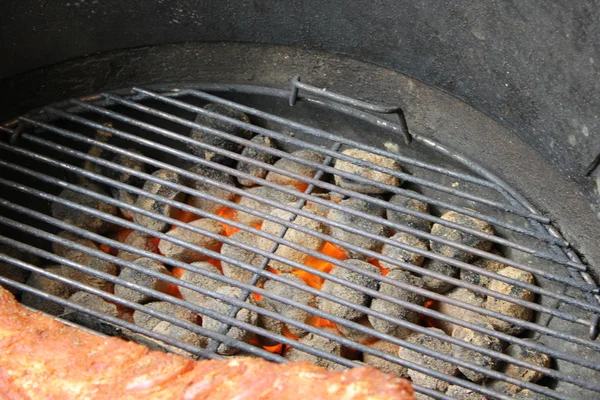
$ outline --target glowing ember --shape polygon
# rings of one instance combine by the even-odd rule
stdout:
[[[215,214],[219,216],[233,221],[237,221],[237,210],[235,210],[226,206],[221,207]],[[238,228],[222,223],[225,230],[225,236],[229,237],[240,230]]]
[[[263,349],[272,353],[281,354],[282,351],[284,346],[280,343],[277,344],[273,346],[263,346]]]
[[[319,290],[323,283],[324,279],[306,271],[300,270],[295,270],[293,273],[304,280],[308,285]],[[334,266],[333,264],[313,256],[310,256],[305,260],[304,265],[324,272],[329,273]],[[348,257],[345,251],[328,242],[327,241],[321,250],[321,253],[339,260],[346,260]]]
[[[368,261],[368,262],[373,265],[380,269],[382,275],[384,276],[388,274],[390,270],[381,266],[379,260],[373,258]]]
[[[439,328],[439,326],[437,322],[434,318],[427,316],[423,315],[423,316],[426,326],[435,328]],[[424,306],[426,308],[431,309],[435,308],[437,302],[434,300],[429,300],[425,301]]]
[[[306,323],[315,327],[320,328],[337,328],[336,324],[328,320],[316,316],[312,316],[307,319]]]

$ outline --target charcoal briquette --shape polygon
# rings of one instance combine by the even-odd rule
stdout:
[[[159,291],[166,291],[168,287],[168,283],[159,279],[139,271],[128,268],[124,268],[119,275],[120,279],[149,289],[153,289]],[[115,294],[120,297],[130,301],[142,304],[152,301],[152,296],[145,294],[133,289],[117,284],[114,289]],[[140,258],[133,263],[145,269],[163,274],[166,276],[171,276],[171,273],[160,263],[154,260],[147,258]]]
[[[366,167],[355,164],[350,161],[336,159],[334,166],[335,169],[361,177],[377,183],[393,186],[399,186],[401,181],[398,177]],[[343,150],[342,154],[355,158],[368,163],[371,165],[375,165],[399,172],[401,168],[397,161],[380,155],[363,150],[354,148]],[[367,183],[359,182],[353,179],[343,177],[338,175],[334,175],[335,183],[342,188],[365,194],[379,194],[387,192],[388,190],[374,186]]]
[[[256,148],[246,146],[242,152],[242,156],[247,157],[260,162],[268,164],[272,164],[278,159],[275,155],[267,153]],[[264,179],[269,171],[263,167],[251,164],[240,160],[237,164],[237,170],[251,175],[257,178]],[[251,141],[266,147],[277,149],[277,143],[275,139],[266,136],[258,135],[251,139]],[[245,178],[239,177],[237,179],[240,185],[247,187],[252,187],[257,186],[257,183]]]

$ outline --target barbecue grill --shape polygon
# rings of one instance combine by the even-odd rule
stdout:
[[[121,336],[154,347],[202,358],[254,356],[277,362],[305,358],[334,369],[369,364],[412,379],[417,393],[434,398],[464,398],[464,390],[500,399],[529,395],[563,398],[572,387],[594,396],[600,389],[597,381],[582,378],[577,370],[597,374],[600,366],[584,354],[598,352],[599,290],[586,265],[545,215],[508,184],[481,165],[412,128],[400,106],[379,105],[339,94],[335,88],[318,88],[295,77],[288,89],[242,84],[208,83],[135,87],[106,92],[45,106],[6,123],[2,129],[1,243],[9,248],[0,258],[15,274],[0,274],[0,283],[26,299],[44,299],[43,307],[56,315],[104,334]],[[143,314],[193,333],[192,337],[145,326],[136,318]],[[54,293],[34,283],[44,277],[69,289]],[[148,235],[143,247],[129,244],[122,233]],[[225,246],[252,254],[252,262],[224,253]],[[392,195],[428,205],[427,210],[392,201]],[[207,104],[224,106],[249,120],[213,110]],[[214,220],[225,230],[215,231],[193,221]],[[262,224],[244,224],[240,214],[260,220]],[[228,177],[226,181],[201,172],[209,169]],[[298,234],[318,241],[318,247],[297,239]],[[236,232],[252,234],[250,241],[237,240]],[[114,266],[115,271],[93,265],[89,260]],[[269,188],[277,197],[247,188]],[[205,244],[209,239],[221,243],[220,250]],[[165,246],[176,247],[178,256],[169,256]],[[184,290],[206,300],[190,301]],[[74,292],[94,294],[83,302]],[[303,157],[301,151],[312,151],[318,159]],[[477,221],[493,231],[474,227],[469,221]],[[198,281],[183,280],[184,273],[191,273]],[[189,311],[174,312],[173,304]],[[217,204],[211,210],[197,204]],[[166,301],[164,308],[148,305]],[[499,303],[516,314],[493,306]],[[191,313],[202,321],[182,317]],[[395,239],[409,236],[417,242]],[[252,133],[241,138],[239,130]],[[164,269],[151,268],[153,261]]]

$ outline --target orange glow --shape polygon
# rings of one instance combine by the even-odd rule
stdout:
[[[309,185],[308,183],[304,182],[300,182],[296,183],[295,187],[298,191],[305,192]]]
[[[369,263],[379,268],[383,276],[387,275],[389,273],[389,269],[387,269],[383,267],[380,265],[380,261],[376,259],[371,259],[370,258]]]
[[[436,320],[435,319],[428,316],[423,315],[425,323],[428,327],[439,328],[439,326]],[[424,306],[426,308],[433,309],[437,302],[434,300],[429,300],[425,301]]]
[[[292,339],[293,340],[298,340],[299,338],[299,337],[290,332],[287,326],[287,325],[284,324],[282,328],[282,329],[281,333],[288,338]]]
[[[260,341],[258,337],[259,336],[254,335],[249,339],[248,343],[254,346],[258,346],[260,345]]]
[[[313,256],[308,256],[303,265],[328,273],[329,273],[334,266],[333,264]],[[306,271],[300,270],[294,270],[293,273],[304,280],[308,285],[319,290],[323,283],[324,279]],[[346,260],[348,257],[345,251],[328,242],[327,241],[321,250],[321,253],[339,260]]]
[[[206,262],[214,266],[222,273],[222,269],[221,262],[220,260],[211,258],[212,259],[208,259]]]
[[[281,352],[283,348],[283,344],[279,343],[273,346],[263,346],[263,349],[267,351],[272,353],[281,354]]]
[[[156,237],[153,237],[150,239],[153,245],[158,249],[159,243],[160,243],[160,239]],[[160,254],[160,251],[157,250],[157,253]]]
[[[177,267],[174,267],[172,270],[172,275],[177,278],[180,279],[181,279],[181,277],[185,271],[185,269]]]
[[[133,231],[133,229],[131,229],[123,228],[117,232],[117,238],[116,238],[118,241],[124,243],[127,238]]]
[[[226,206],[222,206],[215,214],[219,216],[233,221],[237,221],[237,210],[231,208]],[[225,230],[225,236],[229,237],[235,233],[236,233],[241,229],[222,223],[221,224]]]
[[[310,316],[306,321],[306,323],[315,327],[320,328],[337,328],[336,324],[328,320],[315,316]]]

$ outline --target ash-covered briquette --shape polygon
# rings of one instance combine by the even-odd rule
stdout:
[[[372,298],[365,293],[327,279],[324,282],[321,290],[327,293],[352,303],[362,306],[369,307]],[[319,309],[338,317],[351,320],[355,320],[363,316],[363,312],[321,297],[317,297],[317,304]],[[379,286],[378,280],[364,275],[360,273],[348,270],[337,265],[330,271],[330,275],[373,290],[378,290]],[[376,274],[381,274],[380,270],[373,265],[361,260],[351,259],[343,262],[361,269]]]
[[[353,327],[345,326],[341,324],[337,324],[337,328],[342,335],[348,339],[357,342],[364,344],[374,342],[375,338],[372,334],[361,329],[358,329]],[[365,314],[358,319],[351,321],[360,325],[366,329],[374,329],[370,322],[368,316]]]
[[[139,231],[132,231],[126,238],[123,243],[123,244],[142,250],[154,253],[158,252],[158,247],[153,237],[143,232]],[[129,252],[123,250],[119,250],[118,257],[126,261],[134,261],[138,259],[144,256],[135,253]]]
[[[236,260],[240,262],[256,268],[260,266],[264,257],[252,251],[244,249],[234,245],[224,243],[221,249],[221,253],[222,255]],[[247,283],[253,278],[253,272],[249,271],[226,262],[222,260],[221,264],[224,275],[242,282]],[[230,239],[235,240],[243,244],[255,247],[260,239],[258,236],[250,232],[241,230],[230,236]],[[263,278],[259,278],[259,282],[265,279]]]
[[[208,342],[208,338],[204,336],[191,331],[177,325],[172,324],[167,321],[160,321],[152,330],[152,331],[172,338],[189,345],[201,348],[205,348]],[[164,348],[170,352],[187,357],[195,358],[196,356],[176,346],[168,345],[164,345]]]
[[[456,326],[452,333],[452,337],[471,344],[493,351],[502,352],[503,343],[498,338],[488,335],[460,326]],[[490,356],[453,344],[452,345],[452,352],[453,356],[476,366],[487,369],[496,369],[498,364],[498,360]],[[488,377],[484,373],[459,366],[458,369],[470,380],[477,383],[481,382]],[[476,322],[472,321],[478,325],[493,330],[493,326],[489,323],[487,319],[483,319]]]
[[[217,280],[192,271],[185,270],[179,279],[185,282],[208,291],[215,291],[226,284],[221,281]],[[196,291],[180,285],[179,290],[183,298],[190,303],[200,306],[204,306],[206,302],[211,298]],[[189,265],[197,269],[206,271],[220,275],[220,271],[216,267],[209,263],[205,262],[194,262]]]
[[[144,179],[130,173],[126,171],[122,171],[111,168],[104,168],[105,175],[117,181],[140,188],[144,185]],[[142,161],[124,154],[116,153],[112,159],[112,162],[124,167],[131,169],[138,172],[146,173],[146,166]],[[134,205],[137,199],[138,195],[130,192],[126,190],[111,186],[110,190],[113,197],[118,200],[126,203],[130,205]],[[120,208],[121,213],[128,219],[133,219],[133,212],[124,208]],[[128,151],[137,155],[141,155],[143,154],[133,149],[128,149]]]
[[[387,236],[388,230],[386,226],[346,212],[334,209],[331,209],[328,214],[329,219],[359,230],[359,231],[379,236]],[[379,251],[382,247],[383,243],[379,240],[366,237],[358,234],[352,233],[337,227],[331,227],[331,236],[344,241],[361,248],[375,251]],[[339,202],[340,206],[352,209],[373,216],[382,217],[384,213],[384,209],[379,206],[360,199],[350,198]],[[349,254],[354,258],[363,259],[367,258],[362,253],[347,249]]]
[[[25,282],[29,275],[28,271],[12,264],[0,262],[0,276],[7,278],[20,283],[25,283]],[[0,245],[0,253],[12,258],[14,258],[35,266],[39,266],[40,261],[38,257],[32,254],[20,251],[21,250],[5,245]],[[15,295],[21,294],[21,290],[15,288],[8,285],[4,285],[2,286]]]
[[[403,378],[407,378],[407,368],[396,363],[388,361],[371,354],[363,353],[363,361],[368,365],[376,368],[385,373],[394,375]],[[397,357],[399,350],[399,346],[384,340],[380,340],[369,346],[371,347],[391,355]]]
[[[484,306],[489,310],[495,311],[508,316],[526,321],[530,320],[533,314],[533,310],[527,307],[496,298],[492,296],[488,296]],[[487,286],[490,290],[504,294],[520,300],[530,301],[534,300],[535,294],[527,289],[496,280],[491,280]],[[507,267],[497,272],[498,274],[520,281],[530,284],[535,284],[534,276],[529,272],[510,267]],[[489,319],[496,330],[513,335],[519,334],[524,329],[511,323],[494,318]]]
[[[247,157],[266,164],[272,164],[278,159],[275,155],[267,153],[251,147],[245,147],[242,152],[242,156]],[[236,168],[240,171],[251,175],[257,178],[264,179],[269,171],[263,167],[262,167],[245,162],[239,161]],[[277,143],[275,139],[266,136],[258,135],[251,139],[251,141],[266,147],[277,149]],[[241,186],[252,187],[259,185],[258,184],[248,179],[246,179],[238,176],[237,180]]]
[[[462,269],[460,272],[460,278],[465,281],[477,285],[486,287],[490,283],[490,278],[475,272]],[[483,258],[481,258],[472,263],[476,266],[491,272],[497,272],[507,267],[506,265],[499,262]],[[489,252],[499,256],[503,256],[499,251],[493,249]]]
[[[62,231],[56,235],[62,238],[90,248],[97,249],[96,244],[92,241],[88,239],[75,234],[69,231]],[[57,242],[52,242],[52,249],[55,254],[61,257],[65,257],[67,253],[73,251],[78,251],[67,245],[63,245]]]
[[[265,199],[274,201],[285,204],[292,202],[296,202],[299,199],[295,196],[272,188],[260,186],[252,188],[246,189],[247,192]],[[242,196],[239,203],[241,205],[268,215],[272,210],[276,208],[268,204],[257,201],[248,197]],[[237,213],[237,218],[239,222],[249,226],[255,226],[263,223],[263,218],[258,216],[239,211]]]
[[[112,275],[118,275],[119,268],[116,265],[92,255],[74,250],[66,254],[65,257],[69,260],[79,264],[81,266],[90,268],[90,269]],[[84,271],[75,269],[73,267],[66,265],[61,265],[62,275],[68,278],[105,291],[111,291],[113,287],[113,283]]]
[[[292,228],[288,228],[284,235],[284,239],[296,244],[303,246],[310,250],[318,251],[324,246],[324,240]],[[291,248],[280,243],[275,254],[289,260],[297,262],[302,264],[310,256],[304,252]],[[325,233],[325,225],[321,222],[302,216],[297,216],[293,222],[295,224],[313,231],[321,233]],[[283,225],[272,221],[264,220],[261,230],[277,237]],[[273,259],[268,262],[270,267],[281,272],[291,272],[295,267]],[[287,211],[279,209],[275,209],[270,212],[271,216],[287,221],[292,219],[293,214]],[[268,251],[275,242],[261,237],[257,244],[261,250]]]
[[[419,318],[418,312],[410,310],[403,306],[386,301],[375,297],[371,302],[371,309],[382,313],[389,316],[415,323]],[[379,289],[379,293],[390,296],[396,299],[408,302],[417,305],[422,306],[426,299],[421,295],[387,283],[382,282]],[[410,334],[410,329],[401,327],[394,323],[369,315],[368,318],[374,328],[380,332],[403,338]],[[422,279],[402,270],[392,270],[385,276],[391,279],[419,288],[423,286]]]
[[[401,347],[399,350],[399,357],[429,369],[453,376],[457,374],[458,370],[456,366],[449,362],[441,360],[410,349]],[[450,343],[444,340],[441,340],[425,334],[419,333],[411,336],[406,340],[410,343],[421,346],[436,352],[448,355],[452,354],[452,347]],[[445,381],[412,369],[408,369],[408,375],[414,383],[424,387],[444,392],[448,389],[449,383]],[[440,330],[435,328],[428,328],[428,330],[435,331],[439,333],[444,333]]]
[[[441,261],[432,259],[426,259],[423,264],[423,268],[441,275],[456,278],[459,274],[459,270],[457,267]],[[443,293],[451,289],[454,285],[451,283],[429,276],[424,275],[422,277],[425,289],[438,293]]]
[[[350,173],[370,180],[379,183],[392,186],[399,186],[401,181],[398,177],[366,167],[360,166],[344,160],[336,159],[334,168],[344,172]],[[365,162],[400,172],[402,168],[395,160],[359,149],[353,148],[343,150],[342,154],[351,157],[356,158]],[[346,178],[338,175],[334,175],[335,183],[339,186],[343,188],[361,193],[370,194],[381,194],[389,191],[388,190],[351,179]]]
[[[111,223],[88,212],[82,212],[60,201],[57,201],[52,203],[51,210],[52,216],[61,221],[78,227],[96,233],[104,233],[111,227]],[[70,201],[93,209],[105,214],[116,216],[118,212],[116,207],[105,203],[90,196],[67,189],[60,193],[58,197],[63,200]],[[99,185],[91,183],[82,183],[80,187],[102,195],[108,195]]]
[[[268,292],[288,299],[304,305],[310,306],[315,305],[316,300],[314,295],[305,291],[278,281],[270,280],[264,283],[264,289]],[[309,316],[309,313],[294,306],[282,303],[263,295],[258,304],[262,307],[272,310],[285,317],[304,323]],[[300,278],[293,274],[285,273],[278,276],[307,288],[308,288],[305,282]],[[287,328],[289,332],[296,336],[301,337],[305,336],[308,332],[299,327],[293,326],[288,324]],[[271,319],[271,318],[260,316],[261,319],[266,318]]]
[[[202,114],[198,114],[195,119],[195,123],[247,140],[251,139],[253,134],[251,131],[244,129],[229,122],[223,121],[207,115]],[[232,152],[237,153],[241,153],[244,147],[243,144],[237,143],[231,140],[206,132],[201,129],[192,129],[190,137],[198,142]],[[205,110],[246,123],[250,123],[249,117],[244,113],[233,108],[220,104],[210,103],[204,106]],[[217,163],[232,166],[234,165],[236,161],[224,155],[212,152],[194,144],[187,144],[191,152],[195,155]]]
[[[175,318],[194,323],[198,320],[197,315],[192,311],[186,308],[169,302],[161,301],[157,301],[155,302],[150,302],[144,306],[148,308],[171,316]],[[137,325],[146,329],[151,330],[163,320],[139,310],[135,310],[133,313],[133,322]]]
[[[512,344],[505,349],[505,354],[515,358],[532,364],[541,367],[549,368],[551,364],[551,359],[548,355],[528,349],[516,344]],[[499,371],[511,377],[518,379],[522,381],[535,383],[541,379],[544,375],[540,372],[505,362],[501,362]],[[521,399],[522,387],[504,381],[496,380],[491,380],[486,383],[486,386],[503,393],[516,395]],[[523,339],[533,344],[537,342],[533,340]]]
[[[482,394],[461,386],[455,385],[450,385],[446,391],[446,395],[453,399],[458,400],[487,400],[487,397]]]
[[[443,302],[439,302],[436,306],[437,311],[450,317],[465,321],[475,321],[484,319],[484,316],[476,312]],[[445,294],[448,298],[466,303],[470,305],[483,308],[485,297],[465,288],[458,287],[451,290]],[[457,325],[446,321],[438,320],[437,322],[442,330],[446,331],[446,334],[451,335],[453,330]]]
[[[194,165],[188,171],[198,175],[195,179],[188,178],[187,186],[199,191],[226,201],[232,201],[236,195],[230,191],[230,187],[236,187],[232,177],[225,172],[203,165]],[[210,213],[215,213],[224,206],[214,201],[190,195],[190,205]],[[207,182],[202,178],[207,178],[218,182],[223,185],[221,186]]]
[[[92,145],[87,152],[87,155],[106,160],[110,158],[112,154],[111,152],[100,146]],[[104,170],[103,166],[100,164],[90,160],[84,160],[83,169],[98,174],[103,174]],[[109,142],[112,137],[112,133],[100,130],[96,130],[93,139],[96,141],[104,144]],[[77,175],[77,181],[80,183],[89,183],[90,181],[88,178],[82,175]],[[105,122],[101,124],[109,128],[114,125],[110,122]]]
[[[418,266],[422,265],[424,260],[424,256],[386,243],[383,246],[382,251],[382,255],[392,258],[401,262],[408,263]],[[426,242],[412,235],[402,232],[398,232],[390,238],[390,239],[405,245],[412,246],[424,251],[428,251]],[[389,270],[402,269],[402,267],[387,262],[383,260],[380,260],[380,265]]]
[[[205,307],[221,315],[228,316],[234,306],[216,298],[211,298],[205,303]],[[254,311],[242,307],[237,313],[235,318],[239,321],[253,325],[256,325],[258,320],[258,314]],[[239,341],[246,342],[252,337],[253,333],[244,329],[235,326],[231,326],[227,333],[227,336]],[[222,286],[215,291],[230,298],[239,299],[243,293],[241,289],[229,286]],[[202,316],[202,327],[215,332],[219,331],[222,324],[221,321],[216,320],[208,316]],[[223,355],[231,355],[236,354],[239,350],[238,348],[221,343],[217,349],[217,353]],[[248,296],[247,303],[254,304],[254,300],[252,296]]]
[[[53,295],[61,298],[66,299],[72,294],[71,288],[67,285],[57,280],[52,279],[35,272],[32,272],[26,282],[27,286],[34,288],[45,293]],[[64,311],[64,306],[46,299],[30,292],[24,292],[21,297],[21,303],[51,315],[61,315]],[[52,265],[44,268],[45,271],[56,275],[62,275],[62,269],[60,265]]]
[[[140,195],[136,202],[136,206],[142,209],[164,217],[169,217],[174,218],[179,210],[179,209],[168,204]],[[147,180],[142,189],[149,193],[164,197],[171,200],[184,203],[186,194],[170,187],[165,186],[157,182]],[[157,231],[164,232],[169,229],[170,224],[142,214],[134,213],[133,218],[135,222],[149,229]],[[158,170],[151,174],[157,178],[173,183],[182,184],[182,180],[178,174],[174,172],[166,170]]]
[[[301,175],[312,179],[317,173],[317,168],[301,164],[286,158],[280,158],[274,165],[274,167]],[[270,171],[266,176],[266,180],[275,183],[286,186],[293,186],[302,189],[303,186],[307,186],[307,183],[297,179],[280,174],[276,172]],[[310,150],[305,149],[293,152],[290,154],[303,160],[321,164],[325,158],[323,154]]]
[[[131,316],[128,314],[119,310],[116,304],[110,303],[105,300],[101,297],[87,292],[79,291],[70,296],[68,299],[71,302],[102,314],[121,319],[131,322]],[[94,329],[105,324],[111,324],[84,312],[66,307],[65,312],[62,316],[66,319]],[[103,328],[99,328],[100,332]]]
[[[258,314],[258,318],[257,325],[262,328],[270,332],[277,334],[282,334],[284,327],[284,323],[278,319],[272,318],[268,316],[262,314]],[[259,335],[260,341],[262,345],[269,346],[274,346],[280,343],[276,338],[271,338],[263,335]],[[277,312],[273,306],[267,303],[262,303],[261,307],[266,310],[275,313]]]
[[[430,232],[432,223],[430,221],[414,216],[403,213],[396,210],[386,209],[387,219],[396,224],[408,226],[408,227],[426,232]],[[416,199],[410,198],[400,194],[396,194],[389,199],[390,204],[410,209],[417,212],[429,214],[429,205],[426,203]]]
[[[490,251],[492,244],[490,241],[468,233],[436,223],[431,227],[431,234],[438,236],[451,241],[485,251]],[[452,211],[442,214],[441,219],[461,225],[471,229],[479,231],[486,234],[493,235],[494,231],[492,226],[486,222],[469,216]],[[438,242],[430,239],[430,248],[437,253],[449,257],[462,261],[469,262],[476,258],[473,254]]]
[[[290,347],[284,356],[291,361],[306,361],[333,371],[343,371],[348,368],[333,361],[311,354],[305,352],[294,347]],[[313,348],[321,350],[328,354],[336,356],[341,356],[342,352],[342,345],[338,342],[310,332],[309,334],[300,339],[299,342]],[[331,333],[335,333],[333,330],[325,329]]]
[[[119,275],[119,278],[128,282],[139,285],[143,287],[160,291],[166,291],[168,287],[168,283],[159,279],[139,271],[128,268],[124,268]],[[127,300],[142,304],[150,302],[153,298],[148,295],[121,285],[115,285],[114,291],[116,295]],[[148,270],[164,274],[169,277],[171,274],[162,264],[154,260],[147,258],[140,258],[133,263]]]
[[[183,262],[188,263],[207,260],[211,257],[198,251],[173,243],[165,239],[161,239],[158,246],[160,253],[167,257]],[[176,227],[167,233],[167,235],[184,241],[189,244],[194,245],[212,251],[219,251],[221,246],[221,242],[215,239],[190,230],[184,227]],[[205,218],[188,223],[191,225],[204,231],[220,235],[225,235],[225,230],[222,224],[210,219]]]

